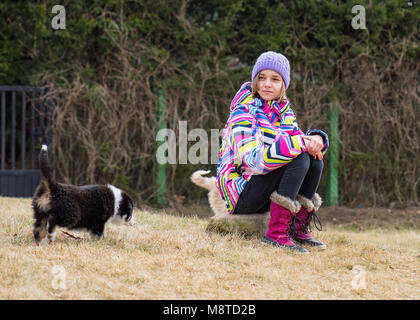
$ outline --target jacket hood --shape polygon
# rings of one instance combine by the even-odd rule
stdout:
[[[280,113],[284,111],[289,103],[288,100],[279,103],[273,100],[271,101],[266,101],[262,99],[258,98],[254,98],[252,94],[252,82],[245,82],[240,88],[235,95],[231,103],[230,108],[232,110],[238,105],[242,104],[245,105],[252,105],[255,107],[259,107],[264,109],[274,106],[276,111],[280,116]]]
[[[251,82],[245,82],[240,88],[235,95],[231,103],[231,110],[233,110],[237,105],[244,104],[248,104],[253,102],[252,91],[252,86]]]

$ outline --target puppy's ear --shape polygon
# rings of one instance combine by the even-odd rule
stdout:
[[[124,194],[126,198],[128,201],[130,209],[130,211],[131,213],[134,209],[134,205],[132,200],[130,196],[129,196],[125,191]]]
[[[127,204],[126,205],[127,211],[128,209],[126,220],[126,224],[132,226],[136,225],[133,213],[134,211],[134,207],[132,199],[131,199],[126,193],[124,197]]]
[[[134,205],[132,200],[127,194],[127,196],[132,208],[134,208]]]

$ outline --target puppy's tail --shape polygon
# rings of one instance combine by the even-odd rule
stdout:
[[[211,172],[208,170],[198,170],[193,173],[191,177],[191,181],[195,184],[210,191],[216,187],[215,183],[217,178],[213,177],[204,177],[202,176]]]
[[[42,145],[42,147],[39,156],[39,160],[41,175],[41,180],[45,187],[48,193],[49,190],[50,192],[50,187],[55,184],[55,180],[52,176],[51,173],[51,169],[48,154],[48,149],[47,145]]]

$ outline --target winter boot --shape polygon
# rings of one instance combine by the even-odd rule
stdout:
[[[291,200],[291,199],[280,195],[276,192],[274,192],[270,197],[271,201],[270,210],[270,219],[267,231],[262,241],[269,244],[280,247],[284,247],[300,253],[310,253],[306,249],[296,245],[290,238],[290,233],[291,215],[299,210],[300,204],[296,201]]]
[[[311,229],[310,224],[313,219],[316,228],[320,231],[322,230],[322,226],[320,221],[316,213],[323,202],[321,198],[317,192],[311,200],[300,195],[298,195],[296,199],[301,205],[301,207],[297,214],[292,218],[292,222],[291,227],[292,232],[291,236],[294,241],[302,245],[309,246],[315,249],[324,250],[326,249],[326,245],[320,241],[313,238],[311,234]]]

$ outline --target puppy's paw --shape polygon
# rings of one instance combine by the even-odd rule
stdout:
[[[136,222],[134,216],[132,216],[130,220],[125,223],[125,225],[132,226],[136,226]]]
[[[49,244],[53,242],[54,242],[54,241],[56,237],[56,232],[52,232],[54,233],[48,233],[47,240],[48,238],[48,242]]]
[[[90,234],[90,239],[93,241],[98,241],[105,237],[105,230],[102,234],[98,234],[91,231]]]
[[[41,240],[36,242],[38,246],[48,246],[49,244],[49,243],[46,237],[42,239]]]

